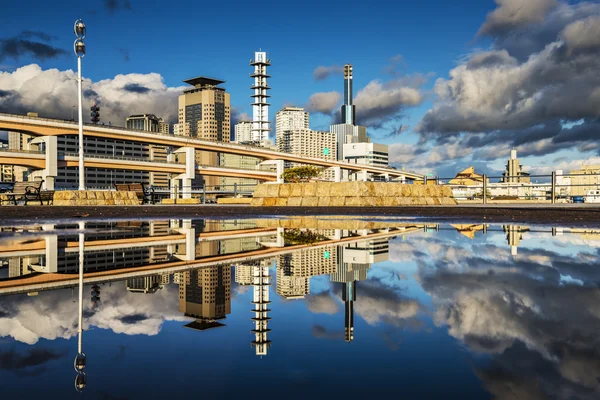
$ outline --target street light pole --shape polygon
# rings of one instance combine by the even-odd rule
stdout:
[[[74,51],[78,59],[78,92],[79,108],[78,112],[79,138],[79,191],[85,190],[85,178],[84,155],[83,121],[82,98],[82,83],[81,64],[81,60],[85,55],[86,51],[83,39],[86,33],[86,28],[82,20],[78,19],[75,23],[74,28],[74,32],[77,38],[74,43]]]

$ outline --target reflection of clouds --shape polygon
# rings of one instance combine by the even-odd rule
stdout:
[[[600,391],[600,291],[600,269],[597,265],[597,256],[583,248],[571,258],[546,249],[533,250],[521,247],[518,257],[511,257],[507,248],[483,243],[475,243],[453,237],[449,239],[438,236],[429,242],[419,239],[403,242],[397,249],[394,242],[390,243],[390,252],[397,261],[415,260],[419,267],[419,282],[432,297],[435,308],[434,319],[437,326],[446,326],[450,335],[466,344],[471,350],[491,355],[491,363],[476,371],[490,392],[501,399],[517,398],[538,399],[550,397],[561,399],[576,398],[587,399],[598,398]],[[571,279],[579,280],[579,285],[569,283]]]
[[[354,312],[361,317],[370,325],[375,325],[381,322],[397,326],[404,325],[403,319],[416,317],[421,307],[417,301],[403,296],[394,288],[386,285],[379,279],[372,278],[368,280],[357,282],[356,285],[357,298],[354,304]]]
[[[339,306],[335,299],[331,294],[330,291],[326,291],[306,296],[305,300],[308,308],[312,313],[319,313],[331,315],[336,314],[339,310]]]
[[[325,327],[321,325],[313,325],[311,329],[311,335],[316,338],[320,339],[322,338],[336,340],[344,340],[344,330],[335,331],[337,330],[329,330]]]
[[[0,351],[0,369],[8,370],[14,373],[18,376],[38,376],[46,370],[44,364],[61,358],[67,354],[63,351],[59,352],[51,349],[39,348],[31,348],[21,354],[13,349],[2,351]]]
[[[91,289],[88,285],[84,287],[84,311],[87,316],[84,320],[85,330],[91,326],[111,330],[115,333],[154,335],[159,332],[163,322],[167,320],[186,320],[178,310],[178,286],[168,285],[153,294],[132,293],[127,291],[124,281],[108,286],[100,286],[102,305],[94,312],[89,311],[90,301],[86,297]],[[34,344],[41,338],[51,340],[76,336],[77,332],[77,303],[72,301],[70,289],[42,292],[36,298],[19,295],[2,298],[0,308],[7,317],[0,317],[0,337],[8,336],[28,344]]]

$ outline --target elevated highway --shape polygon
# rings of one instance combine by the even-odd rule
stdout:
[[[181,233],[165,235],[96,240],[85,241],[84,247],[88,251],[103,251],[122,250],[132,248],[182,244],[186,242],[187,234]],[[11,243],[0,243],[0,258],[28,257],[46,254],[48,244],[45,239],[28,241],[25,243],[19,241]],[[196,241],[200,242],[220,240],[227,240],[238,239],[248,237],[257,237],[271,236],[277,234],[277,229],[273,228],[250,228],[226,231],[208,232],[203,232],[195,234]],[[79,250],[79,242],[75,240],[73,241],[57,241],[57,247],[66,253],[77,253]]]
[[[94,168],[115,169],[181,174],[186,172],[186,165],[182,164],[122,157],[111,157],[99,155],[91,155],[89,154],[85,156],[85,166]],[[224,177],[245,178],[255,179],[261,181],[277,181],[277,173],[269,171],[240,169],[200,165],[195,165],[196,173],[203,175]],[[0,164],[22,166],[31,168],[42,169],[46,168],[46,155],[42,152],[26,151],[3,149],[0,152]],[[58,153],[57,167],[78,167],[78,158],[77,154],[71,153]]]
[[[181,148],[190,147],[197,150],[251,156],[264,160],[285,161],[303,164],[308,164],[327,168],[336,167],[354,172],[365,171],[370,174],[381,175],[386,175],[392,178],[403,178],[411,180],[423,180],[423,175],[407,171],[402,171],[390,168],[385,168],[305,157],[274,151],[260,147],[209,141],[188,137],[144,131],[131,130],[122,128],[89,124],[84,124],[83,132],[84,136],[130,141]],[[78,135],[78,124],[71,121],[33,117],[11,114],[0,114],[0,130],[19,132],[39,136]]]
[[[122,268],[122,269],[92,272],[84,274],[84,284],[95,284],[122,280],[156,274],[181,272],[193,269],[221,266],[228,266],[239,263],[246,263],[310,248],[315,249],[333,245],[342,245],[371,240],[396,237],[423,230],[423,224],[413,226],[370,233],[358,236],[345,237],[340,239],[332,239],[309,245],[295,245],[283,247],[270,247],[239,253],[220,255],[211,255],[194,260],[184,261],[185,260],[153,264],[146,266]],[[0,295],[35,292],[77,286],[79,281],[77,274],[46,273],[36,273],[0,281]]]

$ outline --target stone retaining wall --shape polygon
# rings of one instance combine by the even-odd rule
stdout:
[[[138,199],[136,193],[132,191],[84,191],[66,190],[64,191],[56,191],[54,194],[53,204],[57,206],[76,205],[138,205],[142,203]]]
[[[456,201],[453,197],[451,187],[432,185],[411,185],[383,182],[309,182],[311,183],[261,184],[256,187],[251,204],[253,206],[320,206],[328,207],[347,206],[390,206],[413,205],[457,205]]]

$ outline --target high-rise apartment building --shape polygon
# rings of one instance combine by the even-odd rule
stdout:
[[[281,138],[281,142],[278,146],[279,151],[285,152],[291,154],[308,157],[319,158],[329,160],[336,160],[336,135],[329,132],[316,131],[309,129],[303,128],[301,129],[295,129],[284,132]]]
[[[270,132],[269,111],[270,104],[267,101],[270,96],[266,92],[270,89],[266,79],[271,77],[267,73],[267,67],[271,65],[270,61],[267,57],[266,52],[259,51],[254,53],[254,60],[250,60],[250,65],[254,67],[254,73],[250,75],[254,79],[254,83],[251,87],[254,91],[252,96],[253,100],[251,104],[253,109],[253,118],[252,141],[261,143],[268,140],[269,130]]]
[[[249,121],[239,121],[234,127],[234,142],[238,143],[251,142],[253,139],[253,135],[252,131],[253,127],[253,122]]]
[[[286,152],[283,136],[285,132],[297,129],[309,129],[309,113],[302,108],[294,107],[285,107],[276,113],[276,144],[279,151]]]
[[[230,95],[220,85],[226,82],[224,81],[201,76],[183,81],[193,87],[185,90],[178,100],[178,124],[177,135],[195,137],[201,139],[219,142],[230,142]],[[218,154],[213,152],[196,151],[196,162],[201,165],[208,165],[217,166],[219,161]],[[192,186],[207,185],[219,185],[219,177],[202,177],[194,180]]]

